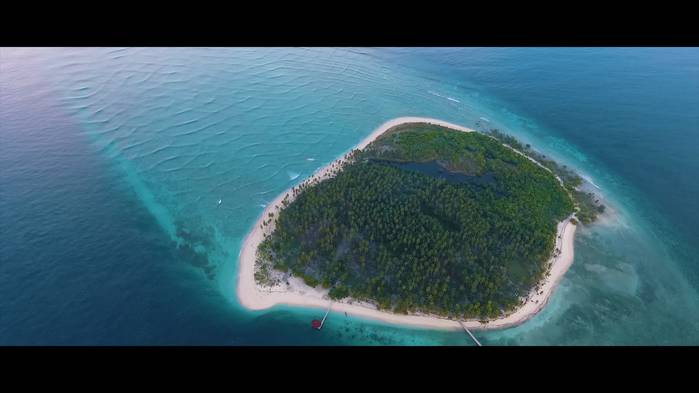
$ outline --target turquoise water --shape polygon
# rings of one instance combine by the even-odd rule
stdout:
[[[235,296],[237,257],[242,240],[268,201],[355,145],[385,120],[401,116],[430,116],[470,127],[485,125],[505,130],[580,171],[598,185],[616,213],[613,219],[578,231],[575,262],[544,311],[518,328],[476,333],[484,345],[571,344],[699,344],[699,228],[699,50],[676,48],[472,48],[468,49],[236,48],[70,48],[30,49],[0,49],[0,242],[0,344],[386,344],[471,345],[465,334],[402,328],[333,313],[321,333],[310,329],[309,321],[323,311],[284,307],[258,312],[243,310]]]

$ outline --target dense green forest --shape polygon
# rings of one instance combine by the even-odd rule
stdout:
[[[391,129],[362,151],[354,150],[335,177],[316,184],[306,183],[294,189],[297,199],[284,205],[277,218],[275,231],[259,245],[259,257],[277,269],[303,278],[308,285],[330,288],[330,297],[373,301],[379,308],[399,312],[426,312],[450,317],[490,319],[515,308],[544,274],[555,244],[556,224],[573,212],[573,201],[552,174],[488,136],[474,132],[465,133],[427,124],[408,124]]]
[[[503,133],[496,129],[491,129],[486,133],[489,135],[534,159],[549,169],[559,177],[575,202],[576,212],[576,217],[584,224],[589,224],[595,221],[598,215],[605,211],[605,205],[601,204],[595,194],[591,192],[585,192],[578,189],[584,180],[576,173],[565,165],[561,165],[552,160],[531,148],[530,144],[523,144],[513,136]]]

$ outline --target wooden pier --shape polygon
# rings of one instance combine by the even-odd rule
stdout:
[[[460,324],[465,331],[477,345],[478,346],[482,346],[481,344],[471,332],[466,327],[463,323],[464,322],[459,321]]]
[[[321,330],[326,320],[332,305],[332,302],[331,302],[328,307],[324,316],[321,321],[313,320],[312,323],[312,327],[313,327],[318,330]]]

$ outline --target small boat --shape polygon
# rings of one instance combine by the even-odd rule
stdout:
[[[219,199],[218,204],[219,205],[223,202],[221,201],[223,200]]]

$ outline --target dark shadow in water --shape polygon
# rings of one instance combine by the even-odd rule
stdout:
[[[184,241],[177,249],[180,258],[190,263],[194,266],[200,268],[206,275],[208,279],[212,280],[216,277],[215,265],[209,262],[208,253],[212,246],[211,236],[203,236],[193,232],[186,228],[182,225],[178,225],[177,236]]]

